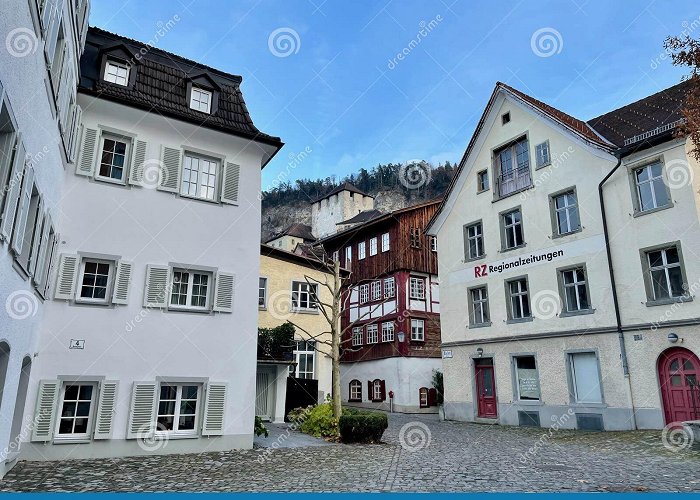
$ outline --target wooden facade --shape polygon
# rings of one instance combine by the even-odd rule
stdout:
[[[432,247],[430,238],[423,233],[424,229],[439,205],[439,200],[399,210],[338,233],[323,240],[322,244],[329,255],[337,254],[341,264],[351,271],[345,292],[344,307],[341,323],[344,328],[352,324],[344,336],[342,361],[352,363],[394,357],[440,358],[439,292],[437,277],[437,253]],[[410,286],[411,278],[424,281],[425,297],[423,301],[410,298]],[[378,283],[381,288],[380,297],[373,300],[370,293],[369,300],[363,301],[360,295],[360,286],[373,287]],[[422,320],[424,325],[424,340],[411,340],[411,320]],[[393,323],[393,340],[382,341],[382,328],[385,323]],[[351,340],[355,328],[362,328],[362,346],[353,346]],[[368,325],[378,325],[377,342],[369,343]],[[393,280],[395,292],[389,297],[386,292],[386,280]],[[370,242],[372,238],[377,238],[377,250],[375,255],[371,255]],[[385,251],[382,243],[383,235],[389,233],[389,249]],[[352,259],[346,263],[346,250],[349,246],[352,250]],[[360,259],[359,246],[364,242],[364,258]],[[398,340],[403,332],[404,342]]]

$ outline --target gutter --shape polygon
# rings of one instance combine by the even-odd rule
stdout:
[[[601,181],[598,186],[598,192],[601,212],[609,275],[611,284],[613,303],[615,313],[616,325],[620,349],[620,353],[624,377],[627,381],[627,386],[632,414],[631,418],[634,429],[637,429],[635,405],[633,397],[625,339],[622,324],[614,271],[609,236],[603,189],[605,183],[618,169],[621,165],[623,156],[626,151],[622,148],[613,153],[617,159],[617,163],[612,169]]]

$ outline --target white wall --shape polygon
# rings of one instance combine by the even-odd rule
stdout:
[[[35,183],[54,221],[59,218],[59,206],[62,200],[64,167],[66,161],[54,109],[53,99],[44,57],[44,43],[35,27],[30,10],[30,1],[11,1],[3,4],[0,20],[0,38],[4,43],[0,56],[0,86],[4,88],[5,100],[11,107],[28,154],[34,159]],[[5,241],[0,246],[0,342],[7,342],[12,350],[0,407],[0,478],[12,464],[5,460],[14,447],[10,447],[10,434],[22,361],[26,357],[32,358],[38,350],[38,330],[45,313],[41,298],[33,290],[29,281],[14,268],[14,260]],[[65,3],[63,15],[65,22],[73,29],[70,2]],[[76,39],[68,36],[70,58],[75,61]],[[32,369],[32,386],[38,378]]]
[[[139,450],[133,442],[114,445],[125,437],[133,381],[154,381],[157,377],[190,378],[228,383],[224,437],[206,439],[205,447],[198,439],[171,441],[163,452],[199,451],[252,446],[255,389],[257,322],[256,290],[258,285],[260,222],[260,170],[262,153],[260,149],[236,137],[80,94],[84,126],[94,128],[103,125],[133,133],[150,144],[147,158],[158,157],[161,144],[176,147],[183,145],[224,155],[241,166],[239,205],[233,206],[188,199],[153,189],[131,186],[115,186],[76,175],[73,169],[66,170],[65,193],[60,221],[61,241],[59,253],[90,252],[120,256],[134,263],[128,306],[81,306],[55,300],[48,301],[34,380],[60,377],[101,377],[119,381],[117,406],[111,442],[74,445],[40,445],[29,458],[70,456],[108,456],[113,453],[136,454]],[[233,314],[170,312],[143,309],[143,291],[147,264],[163,264],[178,263],[213,267],[236,274]],[[37,387],[35,382],[30,388],[28,410],[33,413]],[[85,339],[85,348],[81,350],[68,348],[71,339]]]

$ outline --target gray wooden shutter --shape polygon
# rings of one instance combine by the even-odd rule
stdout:
[[[40,380],[35,410],[34,427],[32,431],[31,441],[40,442],[46,442],[51,440],[53,436],[55,417],[57,412],[56,409],[61,383],[59,380]]]
[[[116,266],[115,280],[114,285],[112,301],[115,304],[128,304],[129,291],[132,275],[132,270],[133,266],[131,262],[119,260]]]
[[[46,260],[44,266],[44,275],[42,279],[43,283],[43,296],[46,297],[50,289],[51,283],[50,277],[54,264],[58,243],[60,239],[59,235],[54,232],[50,234],[47,250]],[[53,226],[50,227],[53,231]]]
[[[223,171],[223,178],[221,196],[221,200],[223,203],[234,204],[238,203],[239,186],[240,176],[240,166],[236,164],[228,162],[226,162]]]
[[[76,165],[76,175],[92,176],[94,171],[95,155],[95,151],[97,143],[98,132],[96,129],[88,128],[83,129],[82,145],[80,158]]]
[[[112,434],[113,420],[114,414],[116,410],[118,381],[103,381],[100,385],[100,389],[95,420],[95,428],[93,436],[95,440],[110,439]]]
[[[9,241],[11,237],[15,219],[19,196],[20,198],[22,180],[26,158],[26,150],[21,139],[21,134],[18,135],[12,166],[8,183],[9,187],[5,201],[4,211],[2,217],[2,223],[0,226],[0,238]]]
[[[223,435],[224,431],[224,421],[226,405],[227,384],[211,382],[207,384],[202,431],[202,436],[214,436]]]
[[[229,313],[233,311],[233,301],[235,285],[235,275],[230,273],[221,272],[217,272],[215,280],[215,289],[213,310],[220,312],[227,312]]]
[[[45,9],[51,9],[51,12],[48,12],[46,27],[46,41],[44,49],[45,53],[45,58],[48,66],[51,67],[57,44],[58,32],[63,12],[63,8],[64,0],[48,0]]]
[[[157,189],[170,192],[179,192],[179,180],[181,161],[181,154],[179,149],[163,146],[161,159],[162,163],[159,184]]]
[[[168,306],[169,292],[170,271],[169,266],[147,265],[146,280],[144,295],[144,307],[164,308]]]
[[[28,274],[33,277],[36,271],[36,266],[39,258],[39,254],[42,242],[43,228],[45,218],[43,213],[44,203],[43,199],[40,196],[35,216],[35,220],[34,231],[32,236],[28,267]]]
[[[134,382],[133,386],[131,402],[128,420],[127,434],[126,439],[135,439],[141,437],[148,437],[152,436],[155,430],[156,405],[157,401],[157,383],[153,382]]]
[[[21,254],[24,247],[24,235],[27,223],[32,193],[34,186],[34,169],[28,165],[23,176],[22,188],[17,210],[14,232],[12,242],[12,249],[17,255]]]
[[[132,184],[139,185],[143,182],[144,170],[144,165],[146,160],[147,144],[145,141],[137,140],[134,147],[134,152],[129,177],[129,183]]]
[[[46,278],[46,266],[50,243],[49,239],[52,222],[47,210],[43,215],[42,230],[39,245],[39,249],[33,271],[33,281],[40,290],[43,289],[44,281]]]
[[[76,104],[74,108],[72,124],[72,128],[70,138],[69,160],[71,163],[75,162],[77,155],[77,147],[78,143],[79,133],[82,123],[82,107]]]
[[[60,257],[56,282],[55,299],[70,300],[74,298],[76,287],[76,283],[79,270],[79,255],[63,254]]]

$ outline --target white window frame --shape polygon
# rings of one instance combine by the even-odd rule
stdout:
[[[485,169],[477,172],[477,194],[483,192],[488,191],[490,187],[489,182],[489,178],[488,171],[489,170]]]
[[[481,326],[490,324],[489,300],[487,287],[485,285],[469,289],[470,313],[470,321],[472,326]]]
[[[388,232],[382,234],[382,252],[386,252],[390,250],[390,235]]]
[[[587,279],[586,269],[582,266],[559,270],[563,297],[562,298],[564,311],[574,313],[591,310],[591,301]],[[567,291],[573,289],[574,296],[576,303],[574,308],[570,308]],[[585,308],[582,305],[582,294],[581,289],[585,295],[587,303]],[[566,274],[573,273],[571,283],[567,283]],[[578,277],[579,271],[583,277],[579,281]]]
[[[375,401],[381,401],[382,399],[382,385],[380,380],[376,379],[372,382],[372,400]]]
[[[664,179],[664,165],[660,160],[634,169],[632,172],[635,191],[637,199],[637,207],[639,212],[647,212],[663,208],[667,208],[673,204],[668,187]],[[652,206],[647,208],[643,208],[642,199],[642,186],[650,183],[651,200]],[[666,204],[661,205],[656,198],[656,192],[655,187],[660,184],[666,194],[667,200]],[[643,181],[638,180],[640,173],[648,169],[648,179]],[[652,169],[656,166],[660,166],[660,172],[658,176],[653,176]]]
[[[350,382],[349,393],[349,399],[355,401],[362,401],[362,382],[355,379]]]
[[[525,245],[523,222],[523,216],[520,208],[515,208],[517,209],[510,210],[502,214],[501,218],[503,230],[503,250],[509,250],[517,248]],[[509,231],[512,235],[514,245],[510,246],[508,243],[508,237]],[[519,226],[521,240],[518,244],[517,237],[518,231],[516,230]],[[515,214],[519,214],[519,220],[514,219]],[[509,222],[507,218],[512,216]]]
[[[549,140],[547,140],[535,146],[536,168],[542,168],[551,164],[551,157],[549,145]]]
[[[599,404],[603,403],[603,392],[602,381],[600,375],[600,362],[597,353],[594,351],[578,351],[567,353],[568,367],[569,375],[570,379],[571,395],[572,402],[582,404]],[[594,356],[597,370],[597,377],[598,397],[594,398],[590,398],[585,395],[579,395],[579,389],[576,382],[577,380],[575,366],[575,357],[584,355]]]
[[[425,300],[425,293],[426,281],[424,277],[411,276],[409,282],[410,283],[409,290],[409,298],[413,300]]]
[[[156,435],[190,436],[199,434],[200,418],[202,411],[202,397],[203,387],[201,383],[187,382],[162,382],[158,387],[158,399],[156,409]],[[184,386],[192,386],[197,387],[196,409],[194,415],[195,416],[193,429],[179,430],[179,421],[182,397],[182,390]],[[160,416],[161,388],[164,386],[172,386],[176,387],[176,395],[172,430],[164,430],[158,428],[158,419]],[[169,416],[164,413],[163,416]]]
[[[267,277],[259,277],[259,286],[258,307],[261,309],[266,309],[267,303],[267,285],[268,281]]]
[[[529,286],[527,278],[523,277],[521,278],[516,278],[506,281],[506,290],[508,301],[507,305],[509,313],[509,319],[518,321],[519,320],[526,320],[532,318],[532,310],[530,302],[529,290]],[[517,290],[513,291],[510,286],[516,284],[517,284]],[[517,316],[515,307],[516,301],[519,308],[518,314]],[[525,303],[529,314],[525,315]]]
[[[94,178],[97,180],[125,185],[128,175],[130,164],[130,159],[132,148],[132,142],[131,138],[111,133],[101,133],[100,142],[97,160],[95,168]],[[122,170],[122,178],[119,179],[108,176],[104,176],[100,173],[102,165],[102,157],[104,153],[105,139],[125,144],[124,163]],[[112,168],[113,164],[109,167]]]
[[[130,66],[123,62],[112,59],[107,59],[103,76],[103,80],[121,86],[128,86],[130,77]],[[110,73],[111,68],[115,68],[115,71]]]
[[[380,300],[382,295],[381,290],[381,280],[376,280],[371,283],[371,300],[373,301]]]
[[[361,241],[363,242],[358,243],[358,260],[362,260],[365,259],[366,255],[366,245],[365,241]]]
[[[359,287],[359,298],[360,304],[363,304],[369,302],[369,284],[361,284]]]
[[[382,325],[382,342],[393,342],[394,340],[395,327],[394,322],[383,322]]]
[[[212,202],[217,202],[218,198],[220,181],[222,170],[221,166],[222,164],[221,159],[187,151],[185,151],[182,162],[179,191],[181,196]],[[200,194],[202,186],[201,180],[203,175],[211,176],[211,172],[203,173],[203,166],[211,167],[214,164],[214,186],[207,186],[207,193],[211,188],[212,192],[211,198],[207,195],[203,196]],[[191,181],[193,172],[196,172],[197,178],[195,182]],[[189,192],[193,183],[195,186],[195,194]],[[193,168],[195,159],[197,162],[197,168]],[[189,177],[185,180],[186,174],[189,169]],[[189,185],[185,188],[186,183]]]
[[[318,312],[318,283],[309,283],[306,281],[293,280],[291,286],[292,310],[295,311]],[[302,303],[306,303],[306,306],[301,306]]]
[[[212,299],[214,287],[214,272],[197,269],[190,269],[175,267],[170,269],[170,279],[171,287],[168,293],[168,301],[169,309],[176,310],[199,311],[208,311],[212,305]],[[197,306],[191,305],[192,301],[194,284],[194,275],[207,276],[207,285],[205,306]],[[173,303],[173,293],[175,289],[175,273],[188,273],[187,289],[185,296],[186,305]]]
[[[581,227],[580,216],[578,208],[578,201],[575,189],[571,189],[552,196],[552,205],[554,212],[555,227],[559,236],[577,232]],[[565,229],[560,223],[559,214],[564,213]],[[574,212],[578,221],[578,226],[574,227],[572,220]],[[562,207],[558,207],[557,200],[563,198],[565,203]],[[570,197],[573,197],[573,202],[570,201]]]
[[[430,243],[431,251],[437,253],[437,237],[435,236],[430,236]]]
[[[476,222],[466,226],[467,240],[467,260],[474,260],[482,258],[484,256],[485,252],[483,232],[483,226],[481,221]],[[476,252],[476,254],[472,254],[472,242]]]
[[[684,269],[680,246],[675,244],[670,245],[644,251],[644,256],[650,297],[652,301],[657,301],[674,300],[688,296],[688,291],[684,288],[681,294],[675,295],[673,293],[669,269],[674,268],[678,268],[681,275],[682,284],[686,285],[687,281]],[[667,297],[657,297],[654,285],[654,271],[662,271],[666,287],[669,293]],[[658,266],[651,266],[650,253],[661,252],[662,264]],[[678,261],[669,264],[667,252],[670,250],[676,250]]]
[[[352,262],[352,246],[349,246],[345,248],[345,267],[348,268],[351,266]]]
[[[378,251],[378,242],[377,237],[371,237],[369,241],[369,256],[373,256],[377,255]]]
[[[211,113],[211,109],[213,97],[213,92],[196,86],[192,86],[191,90],[189,107],[193,110],[209,114]]]
[[[92,433],[94,413],[97,405],[97,398],[98,384],[95,382],[69,382],[67,381],[62,383],[61,391],[59,399],[55,426],[54,439],[57,441],[90,440]],[[77,405],[72,419],[74,426],[76,418],[88,418],[86,433],[59,433],[62,418],[63,419],[70,418],[67,416],[62,416],[66,389],[70,386],[92,386],[89,412],[87,417],[77,417]],[[85,400],[79,400],[84,402]]]
[[[353,347],[358,346],[362,346],[363,344],[363,328],[361,327],[353,327],[352,332],[352,345]]]
[[[292,373],[295,378],[311,379],[315,379],[315,368],[316,354],[315,341],[311,340],[295,340],[295,348],[293,352],[294,358],[296,365],[292,367]],[[302,356],[305,356],[307,360],[306,366],[308,369],[309,363],[309,357],[311,361],[311,370],[306,370],[302,372],[300,369],[301,364],[300,360]],[[303,345],[304,349],[299,348]]]
[[[411,321],[411,341],[425,341],[425,322],[423,319],[419,319],[413,318]]]
[[[396,290],[395,287],[395,279],[394,277],[384,278],[384,298],[393,298],[395,295]]]
[[[79,303],[96,304],[110,304],[112,293],[112,288],[114,280],[116,268],[116,262],[112,260],[87,257],[82,257],[80,260],[80,267],[77,286],[76,285],[75,301]],[[104,299],[97,298],[83,297],[81,296],[84,283],[85,267],[88,262],[98,264],[105,264],[109,266],[107,281]]]
[[[367,344],[377,344],[379,341],[379,332],[377,324],[370,324],[366,326]]]

